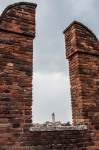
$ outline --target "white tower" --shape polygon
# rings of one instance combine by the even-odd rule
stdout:
[[[52,123],[55,124],[55,115],[56,114],[52,113]]]

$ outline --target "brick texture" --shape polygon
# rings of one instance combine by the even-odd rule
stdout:
[[[87,125],[87,129],[81,130],[52,131],[46,132],[47,131],[42,132],[38,131],[30,132],[29,128],[32,122],[32,87],[33,49],[33,40],[35,36],[35,14],[36,4],[21,2],[10,6],[5,9],[0,18],[0,150],[99,150],[99,44],[98,40],[94,34],[86,27],[80,23],[74,21],[64,32],[66,44],[66,56],[69,61],[71,92],[72,105],[73,121],[74,125],[81,124]]]
[[[17,3],[6,8],[4,12],[2,14],[0,20],[0,146],[1,146],[0,150],[6,149],[10,149],[11,150],[10,146],[18,145],[18,146],[23,143],[23,141],[27,140],[27,138],[29,135],[29,128],[31,125],[32,119],[31,121],[32,115],[31,107],[32,103],[32,71],[33,49],[33,40],[35,36],[35,12],[36,4],[26,3]]]
[[[65,36],[66,46],[66,55],[69,62],[70,79],[71,89],[72,108],[73,120],[74,124],[85,124],[89,127],[88,128],[92,133],[92,137],[93,141],[97,147],[98,150],[99,148],[99,130],[98,126],[99,122],[99,44],[98,40],[92,31],[82,24],[78,22],[73,22],[64,32]]]

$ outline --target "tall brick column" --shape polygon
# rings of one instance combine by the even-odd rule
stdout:
[[[4,12],[2,14],[0,18],[0,150],[11,150],[11,146],[18,145],[16,146],[22,145],[23,141],[28,137],[29,132],[29,128],[31,124],[32,120],[32,112],[31,108],[32,104],[32,70],[33,44],[33,40],[35,36],[35,14],[36,4],[30,3],[20,2],[22,3],[17,3],[6,8]],[[15,146],[14,149],[15,150]]]
[[[74,124],[86,124],[89,126],[95,126],[92,128],[99,129],[99,44],[98,40],[91,30],[90,31],[87,27],[80,23],[75,21],[64,31],[65,36],[66,48],[66,56],[69,61],[70,78],[71,90],[72,107],[73,121]]]

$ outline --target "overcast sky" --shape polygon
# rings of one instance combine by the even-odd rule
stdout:
[[[36,37],[34,41],[34,70],[33,93],[33,122],[38,122],[42,123],[46,121],[51,121],[51,114],[54,112],[56,116],[56,121],[66,122],[72,120],[71,109],[70,87],[69,80],[68,66],[68,62],[65,57],[65,45],[63,31],[71,22],[75,20],[80,22],[84,24],[92,30],[96,35],[99,39],[99,0],[23,0],[30,2],[37,3],[36,24]],[[5,7],[11,4],[21,1],[17,0],[0,0],[0,12],[1,14]]]

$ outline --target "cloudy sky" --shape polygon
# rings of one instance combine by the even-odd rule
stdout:
[[[33,98],[33,122],[38,122],[42,123],[46,121],[51,121],[51,114],[54,112],[56,116],[56,121],[60,120],[62,122],[72,121],[71,108],[70,87],[69,80],[68,66],[68,62],[65,57],[65,45],[63,31],[71,22],[75,20],[81,22],[91,29],[96,35],[99,39],[99,0],[23,0],[30,2],[37,3],[36,24],[36,37],[34,41],[34,65]],[[11,4],[18,2],[20,2],[20,0],[0,0],[0,12],[1,14],[5,7]]]

